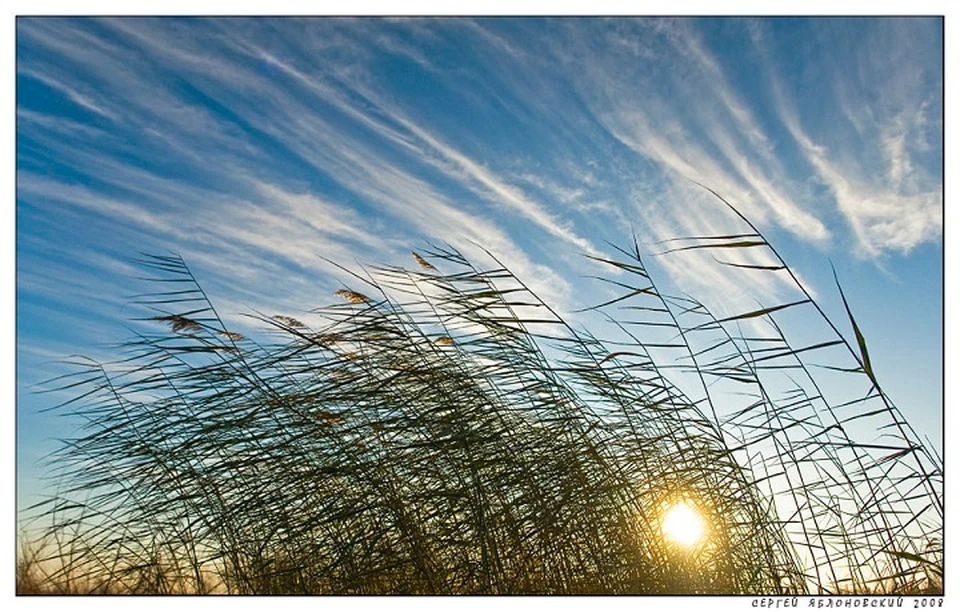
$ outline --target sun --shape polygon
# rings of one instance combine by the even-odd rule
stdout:
[[[663,516],[662,531],[665,539],[685,548],[693,547],[701,540],[705,532],[705,525],[703,519],[696,509],[686,502],[679,502],[670,507]]]

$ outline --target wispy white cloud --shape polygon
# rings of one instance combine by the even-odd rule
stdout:
[[[857,241],[856,254],[875,259],[890,250],[907,252],[919,244],[940,237],[942,230],[942,187],[914,194],[902,194],[884,184],[877,184],[857,168],[833,159],[827,149],[812,142],[793,117],[785,113],[786,122],[791,132],[803,148],[807,160],[815,169],[819,177],[829,188],[840,210],[847,220]],[[890,172],[895,177],[909,161],[901,161],[891,165]]]
[[[620,76],[623,62],[586,66],[583,73],[592,76],[586,87],[599,87],[599,93],[593,97],[597,114],[606,127],[625,144],[672,173],[675,180],[696,180],[718,190],[762,225],[771,221],[800,237],[815,242],[823,242],[830,233],[813,212],[796,201],[798,195],[788,174],[771,152],[771,140],[746,104],[732,88],[721,66],[704,46],[697,32],[681,22],[658,21],[655,33],[665,33],[670,46],[660,52],[656,61],[667,64],[664,70],[684,73],[687,77],[670,81],[670,86],[677,89],[672,100],[661,97],[653,86],[636,92],[634,87],[624,86]],[[650,77],[641,69],[632,76],[644,83],[650,83]]]
[[[215,149],[222,157],[248,151],[252,145],[233,125],[218,118],[212,110],[200,104],[188,100],[169,85],[170,74],[142,54],[116,41],[94,35],[71,20],[26,20],[18,30],[23,37],[43,53],[29,56],[17,70],[24,74],[43,73],[47,85],[66,92],[82,91],[83,100],[119,124],[114,129],[123,130],[127,138],[151,138],[158,141],[166,141],[179,154],[200,162]]]
[[[421,162],[427,162],[494,204],[515,210],[527,221],[585,252],[596,255],[599,251],[589,241],[575,232],[570,222],[561,222],[543,204],[532,199],[516,186],[508,183],[496,174],[411,119],[396,105],[388,102],[374,91],[358,81],[349,84],[353,94],[361,97],[402,132],[367,112],[362,111],[337,89],[260,50],[253,48],[256,54],[307,86],[326,101],[335,103],[341,111],[372,129],[380,136],[412,150]]]
[[[690,198],[688,178],[717,189],[762,227],[782,228],[802,240],[823,246],[833,238],[823,219],[830,212],[823,201],[812,197],[807,179],[782,162],[783,134],[788,134],[820,181],[827,185],[865,255],[880,256],[888,249],[906,250],[938,233],[939,190],[931,189],[914,155],[928,133],[924,125],[937,109],[929,100],[916,109],[894,95],[876,141],[884,161],[885,186],[868,179],[872,174],[814,143],[797,115],[781,104],[778,108],[782,132],[757,110],[757,101],[735,85],[737,76],[712,50],[696,22],[685,20],[556,22],[521,45],[498,22],[465,20],[450,25],[477,60],[503,93],[494,99],[517,112],[552,118],[566,136],[551,153],[557,166],[549,171],[521,159],[507,162],[478,155],[431,126],[430,120],[379,85],[371,69],[383,53],[409,61],[460,93],[459,79],[423,50],[450,33],[430,22],[406,19],[383,27],[360,20],[339,20],[296,27],[297,37],[276,37],[282,28],[275,22],[203,23],[200,37],[191,23],[142,20],[102,20],[97,27],[115,33],[113,40],[68,21],[27,23],[23,34],[43,52],[24,64],[22,74],[54,88],[76,104],[119,123],[135,115],[140,125],[126,124],[153,157],[161,150],[215,180],[216,187],[202,189],[141,171],[106,154],[85,159],[81,152],[93,135],[74,134],[71,144],[51,142],[51,147],[92,174],[100,163],[100,180],[154,204],[142,207],[88,185],[76,191],[76,202],[199,247],[225,244],[241,261],[243,251],[304,263],[322,239],[324,250],[336,256],[398,252],[400,236],[483,244],[504,253],[520,272],[544,278],[542,289],[561,301],[571,294],[570,286],[515,237],[519,222],[582,252],[597,253],[596,238],[579,230],[601,226],[604,232],[644,222],[650,206],[630,206],[629,193],[656,194],[665,223],[647,222],[662,240],[677,228],[697,234],[728,231],[731,220],[722,207],[701,206],[696,217],[663,196]],[[345,190],[338,199],[320,195],[302,170],[291,184],[290,164],[302,162]],[[163,76],[176,75],[229,111],[239,124],[169,87]],[[68,121],[24,109],[23,120],[67,133]],[[378,228],[359,229],[374,211],[400,231],[387,243]],[[747,21],[741,25],[757,46],[768,44],[763,24]],[[645,188],[624,187],[652,176],[639,159],[651,162],[662,172]],[[268,152],[261,135],[291,158],[287,164]],[[314,54],[335,53],[340,61],[328,64],[308,59]],[[761,64],[775,84],[779,68],[773,60]],[[615,141],[640,158],[611,153]],[[57,189],[32,178],[26,189]],[[847,88],[839,106],[848,107],[856,90]],[[155,210],[178,211],[180,225]],[[860,120],[854,129],[869,130],[870,121]],[[595,165],[602,152],[609,167]],[[864,59],[861,73],[874,69]]]
[[[577,234],[572,228],[570,223],[561,223],[550,214],[541,203],[532,200],[516,187],[505,182],[482,166],[406,119],[401,119],[394,113],[394,118],[459,170],[462,177],[466,177],[489,191],[493,201],[514,208],[525,218],[554,236],[590,254],[600,253],[590,241]]]
[[[24,122],[58,134],[75,137],[80,136],[88,138],[104,138],[108,136],[108,132],[93,126],[66,118],[39,113],[24,109],[17,109],[17,122]]]
[[[942,191],[916,157],[932,134],[929,117],[937,117],[937,88],[925,98],[906,95],[901,91],[930,92],[929,84],[919,83],[907,43],[914,38],[901,29],[886,47],[869,43],[870,56],[858,59],[857,77],[883,93],[880,106],[864,96],[865,86],[837,88],[845,94],[832,100],[828,90],[814,96],[833,106],[819,111],[820,128],[846,139],[845,132],[830,127],[838,121],[854,122],[861,141],[830,142],[831,148],[816,145],[782,103],[782,94],[753,84],[745,91],[743,67],[727,64],[714,54],[698,23],[690,20],[584,21],[548,28],[548,34],[532,38],[524,49],[516,48],[488,23],[472,23],[504,57],[533,64],[528,49],[538,49],[570,83],[600,127],[645,160],[652,162],[664,172],[636,191],[646,194],[637,202],[641,220],[661,239],[671,238],[679,227],[693,234],[728,233],[739,225],[721,207],[699,207],[693,216],[685,186],[691,178],[716,190],[766,231],[781,229],[812,245],[852,251],[876,259],[892,251],[906,252],[921,242],[935,240],[941,231]],[[727,22],[726,27],[740,27],[754,44],[757,83],[776,82],[787,69],[767,47],[771,42],[763,22]],[[707,261],[692,265],[693,255],[686,254],[681,265],[669,266],[673,279],[719,279],[722,275],[707,272]],[[789,279],[753,281],[770,299],[789,288]],[[644,175],[639,164],[621,166],[618,179],[626,184]],[[872,143],[881,156],[876,162],[862,151],[864,143]],[[848,70],[839,67],[825,78],[843,80]],[[713,289],[716,294],[735,293],[716,280]],[[658,202],[660,221],[653,221],[651,202]],[[831,223],[838,215],[849,223],[848,229]],[[549,76],[552,67],[537,64]],[[821,184],[829,188],[825,199]],[[892,61],[895,69],[882,68]]]
[[[79,184],[71,184],[43,177],[30,172],[20,171],[17,178],[19,197],[36,197],[85,208],[92,212],[115,218],[123,222],[132,222],[149,230],[174,236],[178,230],[174,223],[163,215],[154,213],[140,206],[118,199],[106,196]]]
[[[905,31],[915,22],[880,20],[865,31],[863,47],[871,51],[850,58],[854,69],[833,76],[830,81],[836,84],[836,104],[845,123],[836,118],[816,126],[822,142],[805,126],[797,107],[785,90],[783,79],[775,67],[769,64],[767,72],[778,116],[820,182],[828,188],[838,209],[847,221],[855,239],[853,252],[862,257],[877,259],[892,251],[905,253],[922,243],[938,239],[942,233],[942,186],[938,177],[918,163],[918,157],[929,149],[926,136],[939,128],[929,125],[928,116],[942,94],[935,80],[931,87],[921,87],[915,62],[909,60],[911,40]],[[883,92],[881,104],[870,104],[873,91]],[[765,38],[757,37],[754,44],[763,44]]]
[[[17,72],[22,75],[41,83],[64,94],[68,99],[84,109],[91,111],[105,118],[115,121],[119,120],[118,116],[113,112],[94,102],[91,96],[83,93],[64,83],[37,70],[25,69],[21,69]]]
[[[273,60],[271,65],[305,83],[314,96],[373,133],[360,139],[351,125],[312,113],[310,99],[295,98],[290,91],[275,91],[269,77],[214,52],[206,61],[195,60],[193,42],[182,38],[160,41],[158,31],[109,22],[142,46],[158,51],[147,71],[197,75],[198,87],[221,100],[235,114],[301,160],[325,174],[367,203],[368,212],[362,220],[350,207],[317,196],[299,180],[295,188],[283,186],[290,178],[281,176],[244,137],[217,118],[162,90],[131,70],[116,70],[116,61],[99,49],[72,49],[69,37],[45,30],[34,33],[35,42],[80,59],[104,72],[99,97],[114,100],[116,92],[142,114],[162,119],[148,135],[162,140],[179,158],[221,184],[215,191],[149,173],[104,154],[84,155],[85,140],[75,144],[50,142],[52,150],[112,187],[109,194],[88,186],[67,185],[24,174],[22,195],[66,201],[162,235],[183,254],[204,265],[215,265],[219,275],[243,274],[245,263],[266,255],[281,257],[289,265],[324,270],[318,252],[337,260],[369,259],[397,252],[399,239],[406,235],[411,243],[425,238],[450,242],[471,251],[473,242],[490,249],[562,307],[571,294],[568,283],[546,265],[534,262],[504,229],[433,187],[422,171],[424,163],[486,199],[502,201],[545,230],[591,251],[592,247],[517,189],[401,114],[400,109],[377,107],[375,114],[361,110],[338,87]],[[372,209],[403,222],[390,228],[371,226]],[[379,139],[408,145],[404,156],[377,145]],[[223,248],[223,257],[204,256],[214,247]],[[240,43],[227,46],[234,51],[252,49]],[[235,178],[251,172],[254,178],[244,181]],[[132,204],[131,195],[150,206]],[[115,55],[121,50],[112,44],[109,51]]]

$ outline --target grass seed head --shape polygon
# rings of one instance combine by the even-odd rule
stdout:
[[[415,260],[420,267],[432,271],[436,271],[436,267],[431,264],[425,259],[416,252],[411,252]]]
[[[306,326],[303,323],[295,318],[283,315],[274,315],[272,319],[288,327],[293,328],[302,328]]]
[[[372,300],[365,295],[348,289],[340,289],[334,294],[345,299],[349,302],[353,304],[370,303]]]
[[[201,324],[189,318],[179,315],[165,315],[161,316],[153,317],[153,320],[166,322],[170,323],[173,332],[196,331],[202,330]]]

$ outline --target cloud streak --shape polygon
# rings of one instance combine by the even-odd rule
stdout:
[[[676,200],[694,197],[691,178],[719,191],[757,223],[823,249],[844,249],[849,242],[857,254],[877,260],[937,239],[942,231],[942,190],[928,158],[936,153],[942,92],[914,74],[913,22],[870,24],[866,44],[824,80],[835,82],[834,94],[790,95],[806,82],[786,60],[786,45],[766,21],[724,21],[724,34],[743,46],[740,66],[718,51],[717,29],[705,20],[430,21],[108,20],[26,20],[19,29],[28,53],[22,53],[18,77],[69,102],[68,112],[24,105],[17,111],[24,135],[21,158],[33,165],[24,175],[22,196],[71,203],[160,235],[201,256],[216,246],[228,249],[247,278],[258,273],[242,263],[266,254],[300,270],[324,270],[309,255],[318,249],[345,259],[402,253],[402,241],[423,239],[482,244],[501,254],[518,273],[532,275],[548,297],[567,304],[574,289],[562,278],[581,265],[540,245],[554,239],[571,252],[598,254],[604,240],[623,241],[631,224],[645,225],[661,240],[678,230],[692,234],[727,231],[732,220],[722,207],[698,206],[694,217]],[[468,117],[498,118],[526,139],[484,140],[471,125],[443,123],[424,108],[426,90],[450,97]],[[72,168],[73,179],[50,183],[39,166],[55,163]],[[822,45],[837,44],[846,32],[830,27],[818,29]],[[416,75],[418,83],[399,90],[384,74]],[[888,75],[879,52],[881,39],[898,60]],[[689,278],[690,262],[668,267],[674,280]],[[873,144],[874,155],[857,158],[853,139]],[[756,284],[768,298],[777,295],[777,282]],[[818,119],[809,109],[827,103],[835,111]],[[876,89],[883,93],[881,105],[862,104]],[[454,60],[436,53],[458,43]],[[830,222],[839,215],[847,229]]]
[[[942,84],[931,73],[925,86],[918,81],[920,58],[921,50],[913,51],[916,36],[939,38],[935,24],[916,20],[877,20],[859,34],[864,39],[839,72],[831,77],[841,120],[823,121],[805,120],[787,92],[785,80],[776,69],[767,71],[778,115],[818,181],[828,189],[839,212],[845,217],[855,238],[855,254],[875,260],[890,252],[906,253],[922,243],[938,240],[942,233],[942,190],[938,164],[921,159],[940,146],[931,146],[930,140],[939,140],[942,110]],[[759,31],[753,40],[763,56],[770,54],[770,38]],[[882,99],[880,104],[867,103],[877,94]],[[899,61],[889,61],[892,54]]]

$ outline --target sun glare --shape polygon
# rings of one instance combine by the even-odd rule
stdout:
[[[702,517],[692,506],[685,502],[680,502],[670,507],[664,515],[662,530],[664,537],[668,540],[683,547],[689,548],[698,543],[704,535],[705,527]]]

